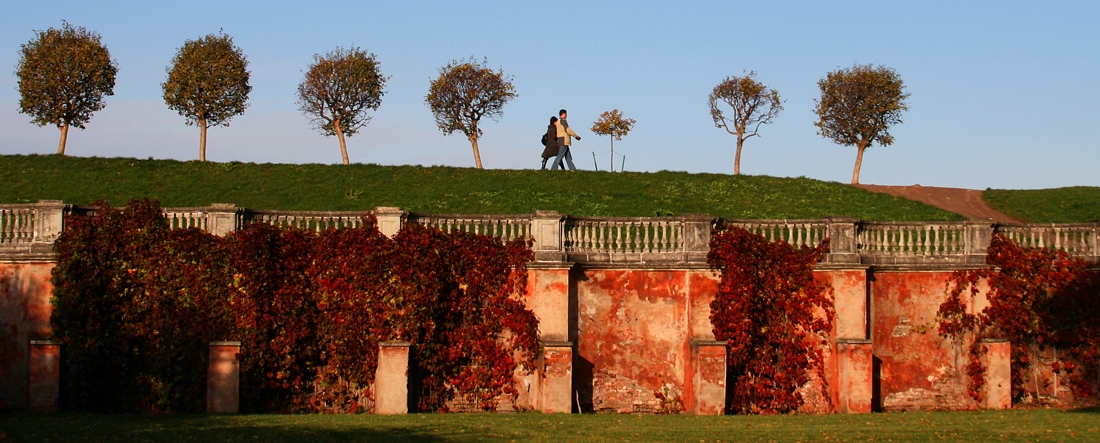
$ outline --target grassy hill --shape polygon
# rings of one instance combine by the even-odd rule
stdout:
[[[1064,188],[1029,190],[985,190],[982,195],[983,199],[1000,212],[1021,220],[1034,223],[1081,223],[1100,220],[1100,187],[1066,187]]]
[[[646,216],[703,213],[730,218],[767,219],[821,218],[831,216],[848,216],[866,220],[924,221],[960,219],[958,215],[901,198],[873,193],[844,184],[809,179],[674,172],[640,173],[617,173],[586,171],[480,170],[468,168],[411,166],[220,163],[208,163],[120,158],[87,158],[50,155],[0,155],[0,203],[21,203],[54,198],[75,204],[87,204],[101,198],[116,206],[136,197],[153,197],[168,207],[204,206],[215,202],[259,209],[309,210],[368,210],[378,206],[396,206],[413,212],[510,214],[546,210],[581,216]]]

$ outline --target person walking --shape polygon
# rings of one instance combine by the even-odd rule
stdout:
[[[574,132],[568,125],[567,120],[567,110],[561,109],[559,112],[559,119],[556,125],[556,130],[558,149],[558,153],[550,170],[556,170],[560,164],[564,171],[566,163],[570,170],[577,170],[573,162],[570,150],[571,142],[571,138],[576,138],[578,141],[582,138]]]
[[[557,126],[558,118],[552,116],[546,133],[543,138],[545,142],[545,147],[542,153],[542,163],[541,170],[545,170],[547,161],[551,158],[555,158],[555,164],[552,166],[556,166],[561,162],[556,158],[559,152],[559,148],[557,140]]]

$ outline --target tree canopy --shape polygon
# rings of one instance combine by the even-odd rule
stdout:
[[[300,110],[310,117],[314,125],[326,136],[336,135],[339,139],[343,163],[349,164],[345,136],[352,136],[370,122],[367,110],[377,110],[381,103],[387,78],[381,75],[378,62],[374,54],[353,47],[347,50],[340,48],[323,55],[314,55],[314,60],[298,89]]]
[[[162,85],[166,104],[182,116],[186,117],[188,125],[200,126],[199,161],[205,161],[207,128],[214,126],[227,126],[231,118],[244,112],[248,105],[248,95],[252,89],[249,84],[250,74],[247,68],[248,63],[241,49],[235,46],[230,36],[222,33],[217,35],[211,34],[199,39],[186,41],[173,58],[171,64],[167,69],[168,78]]]
[[[57,126],[61,132],[57,154],[65,154],[68,128],[72,125],[83,130],[93,113],[105,107],[104,97],[112,95],[118,68],[97,33],[64,22],[61,29],[51,28],[45,31],[35,31],[36,37],[20,47],[20,58],[16,70],[20,95],[20,112],[32,116],[32,122],[40,126],[51,124]]]
[[[478,141],[482,133],[479,123],[484,116],[498,122],[503,115],[502,108],[509,101],[517,96],[510,76],[506,76],[502,70],[494,71],[488,67],[487,59],[480,63],[471,57],[468,61],[454,61],[440,69],[440,76],[431,82],[428,94],[425,99],[432,111],[439,129],[447,135],[460,131],[466,135],[472,146],[476,168],[483,168],[478,146]]]
[[[734,174],[740,174],[740,162],[742,149],[745,139],[758,135],[760,126],[771,122],[783,108],[779,93],[774,89],[770,89],[753,78],[757,72],[753,71],[742,77],[727,77],[715,87],[709,97],[710,112],[716,127],[724,129],[737,137]],[[722,111],[722,102],[730,108],[728,112]]]
[[[867,64],[831,72],[818,82],[822,97],[816,101],[815,113],[820,117],[815,124],[819,129],[819,134],[839,144],[857,147],[857,155],[851,184],[858,184],[861,165],[864,150],[877,141],[882,147],[892,144],[894,140],[888,130],[890,125],[901,123],[901,112],[909,110],[905,100],[911,95],[905,92],[903,82],[895,70],[882,66],[875,67]]]

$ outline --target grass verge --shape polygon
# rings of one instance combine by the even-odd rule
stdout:
[[[1097,409],[1061,410],[1034,410],[894,413],[863,415],[725,416],[720,417],[632,415],[552,415],[535,413],[503,414],[415,414],[403,416],[349,415],[105,415],[60,413],[49,415],[15,414],[0,415],[0,428],[12,442],[183,442],[206,441],[241,442],[345,442],[349,441],[420,442],[658,442],[663,441],[718,442],[801,442],[818,441],[841,442],[855,441],[900,442],[988,442],[1100,441],[1100,413]]]
[[[1031,190],[985,190],[981,196],[985,201],[1002,213],[1027,222],[1036,223],[1082,223],[1100,220],[1100,187],[1067,187],[1062,188]]]
[[[208,163],[120,158],[87,158],[50,155],[0,155],[0,203],[24,203],[50,198],[76,204],[87,204],[104,197],[113,205],[122,205],[134,197],[152,197],[169,207],[205,206],[211,203],[231,203],[248,208],[294,210],[368,210],[378,206],[395,206],[414,212],[470,214],[516,214],[548,209],[579,216],[646,216],[703,213],[729,218],[762,219],[790,219],[847,216],[865,220],[926,221],[961,219],[958,215],[906,199],[874,193],[843,184],[809,179],[674,172],[638,173],[616,173],[589,171],[479,170],[468,168],[411,166],[221,163]]]

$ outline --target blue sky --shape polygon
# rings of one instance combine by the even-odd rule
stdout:
[[[1100,2],[893,2],[871,1],[805,2],[638,2],[406,1],[384,2],[73,2],[4,0],[0,27],[0,111],[0,154],[53,153],[59,136],[55,127],[36,127],[19,111],[15,68],[19,49],[38,30],[61,26],[62,19],[100,33],[120,68],[114,95],[84,129],[69,132],[69,155],[196,159],[199,131],[163,104],[161,87],[168,62],[182,42],[224,29],[249,57],[253,88],[248,112],[209,132],[208,156],[211,160],[292,163],[339,163],[339,142],[316,132],[296,108],[296,89],[314,54],[353,44],[376,54],[389,81],[382,103],[367,128],[349,140],[350,160],[361,163],[473,166],[470,146],[462,135],[443,136],[423,100],[428,84],[449,61],[474,56],[513,76],[518,98],[505,106],[503,120],[484,122],[481,152],[486,168],[537,168],[542,147],[537,143],[549,117],[562,107],[570,109],[570,123],[584,138],[572,148],[579,168],[593,169],[593,153],[606,171],[610,140],[586,130],[601,112],[617,108],[638,124],[617,146],[628,170],[733,173],[734,138],[711,123],[706,96],[722,78],[754,69],[759,80],[780,92],[786,110],[744,145],[742,173],[849,182],[856,149],[837,145],[815,133],[813,108],[819,80],[829,71],[867,63],[892,67],[901,75],[911,96],[903,123],[893,128],[894,145],[868,149],[862,166],[861,183],[986,188],[1040,188],[1100,184],[1100,31]]]

